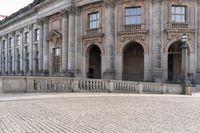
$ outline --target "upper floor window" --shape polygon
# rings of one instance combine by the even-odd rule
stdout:
[[[16,45],[20,45],[21,43],[21,39],[20,35],[17,35],[16,38]]]
[[[39,29],[35,29],[34,32],[35,30],[34,35],[34,40],[37,41],[39,40],[39,36],[40,32],[39,34]]]
[[[12,48],[14,44],[14,40],[11,36],[11,38],[9,38],[9,48]]]
[[[126,25],[131,24],[141,24],[141,21],[142,11],[141,7],[128,7],[126,8],[125,9],[125,23]]]
[[[26,32],[25,35],[25,43],[28,44],[30,40],[30,36],[29,32]]]
[[[3,40],[2,44],[2,48],[4,51],[6,47],[6,43],[5,40]]]
[[[170,11],[172,11],[171,16],[171,20],[172,22],[183,23],[186,21],[186,6],[172,6],[172,10]]]
[[[89,17],[89,29],[98,28],[99,26],[99,12],[94,12],[96,13],[90,13],[88,17]]]

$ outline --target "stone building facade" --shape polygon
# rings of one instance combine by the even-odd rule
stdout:
[[[89,78],[116,79],[140,81],[173,82],[177,82],[181,80],[181,58],[182,58],[180,37],[184,32],[189,36],[188,45],[188,64],[187,62],[188,77],[195,83],[200,83],[200,0],[35,0],[34,2],[8,17],[0,22],[0,73],[5,76],[16,75],[43,76],[59,76]]]

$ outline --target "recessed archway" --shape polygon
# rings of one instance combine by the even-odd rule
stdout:
[[[179,41],[172,43],[169,48],[168,51],[168,81],[177,82],[180,80],[181,80],[181,69],[182,57],[181,46],[181,42]]]
[[[88,63],[87,77],[89,78],[100,79],[101,77],[101,49],[96,45],[92,45],[88,48],[87,52],[88,56],[87,57],[87,62],[85,63]]]
[[[144,79],[144,50],[141,44],[140,44],[136,42],[130,42],[132,43],[128,43],[124,49],[123,54],[123,80],[136,81],[143,81]]]

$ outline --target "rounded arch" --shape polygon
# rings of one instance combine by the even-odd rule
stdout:
[[[168,51],[171,45],[172,45],[177,42],[178,42],[182,41],[179,39],[175,39],[173,40],[168,43],[167,44],[164,48],[163,51],[163,53],[168,53]],[[193,50],[190,43],[187,43],[189,48],[188,51],[188,53],[192,53],[193,51]]]
[[[134,40],[136,41],[127,41],[120,47],[119,52],[121,54],[123,54],[125,48],[131,44],[135,44],[133,43],[140,44],[142,47],[145,54],[146,52],[147,54],[148,50],[145,44],[140,41]]]
[[[105,52],[103,48],[100,44],[95,44],[97,43],[93,44],[90,44],[86,45],[84,52],[84,56],[89,56],[89,52],[90,50],[93,46],[97,46],[100,50],[101,51],[101,55],[105,55]]]
[[[138,81],[143,81],[144,79],[144,50],[143,46],[139,43],[135,42],[129,42],[123,49],[123,76],[123,80]]]

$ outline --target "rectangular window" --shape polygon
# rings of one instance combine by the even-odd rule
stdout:
[[[39,29],[35,29],[34,35],[34,39],[35,41],[39,41],[39,36],[40,32],[39,34]]]
[[[60,72],[61,62],[61,52],[60,48],[54,48],[53,52],[54,50],[53,55],[54,53],[53,58],[54,58],[53,61],[54,63],[53,64],[54,72],[56,73]]]
[[[172,22],[183,23],[186,21],[186,6],[172,6],[171,11],[171,20]]]
[[[125,8],[125,23],[126,25],[133,24],[141,24],[142,20],[141,22],[142,11],[141,7],[129,7]]]
[[[16,37],[16,45],[18,45],[18,47],[21,43],[21,37],[22,36],[18,35]]]
[[[14,45],[14,40],[11,36],[11,38],[9,38],[9,46],[7,47],[12,48]]]
[[[91,13],[88,15],[89,23],[89,29],[92,29],[100,27],[99,26],[99,12],[94,12],[96,13]]]
[[[5,50],[6,49],[6,45],[5,40],[3,40],[2,45],[2,50]]]
[[[25,35],[25,44],[28,44],[30,41],[30,36],[29,32],[26,32]]]
[[[8,54],[9,58],[9,71],[10,75],[12,71],[12,59],[13,59],[12,55],[12,51],[10,49],[9,51],[9,56]]]
[[[5,52],[2,52],[2,71],[5,72],[5,65],[6,61]]]
[[[35,63],[35,70],[37,74],[39,71],[39,55],[38,44],[35,44],[34,47],[35,55],[34,59]]]
[[[20,51],[18,47],[16,50],[16,61],[17,69],[17,73],[21,72],[20,71]]]

